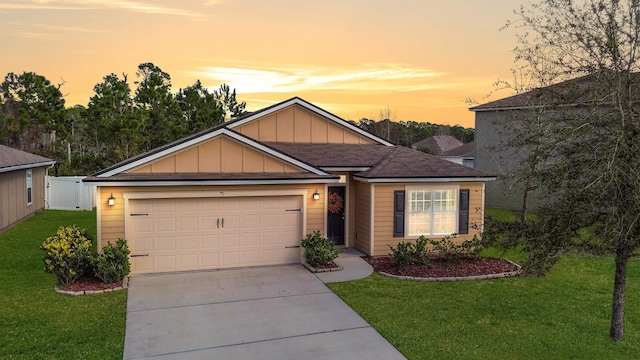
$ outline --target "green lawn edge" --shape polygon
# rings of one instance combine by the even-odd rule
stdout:
[[[329,284],[329,288],[358,313],[409,359],[635,359],[640,357],[640,263],[639,259],[630,260],[627,281],[625,340],[617,343],[609,339],[609,331],[615,263],[611,257],[600,257],[578,254],[571,254],[563,257],[547,276],[541,278],[521,277],[500,279],[441,283],[399,280],[375,274],[362,280]],[[514,254],[510,260],[522,260],[522,254]]]
[[[86,229],[95,239],[96,229],[96,211],[66,211],[44,210],[0,235],[0,358],[17,359],[123,359],[127,290],[81,296],[65,296],[54,292],[55,276],[45,272],[42,257],[45,253],[39,248],[45,238],[54,234],[59,226],[77,225]]]

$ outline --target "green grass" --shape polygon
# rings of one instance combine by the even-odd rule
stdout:
[[[396,280],[375,274],[366,279],[327,285],[406,356],[411,359],[640,359],[640,260],[631,260],[627,278],[625,340],[620,342],[609,341],[609,329],[614,269],[613,259],[572,254],[564,257],[545,278],[513,278],[477,281],[436,283]]]
[[[122,359],[123,354],[127,290],[94,295],[73,297],[60,295],[52,289],[56,281],[55,276],[45,272],[42,260],[43,252],[39,247],[45,238],[54,234],[58,227],[76,224],[95,237],[96,231],[96,212],[79,212],[46,210],[0,235],[0,358],[21,359]]]

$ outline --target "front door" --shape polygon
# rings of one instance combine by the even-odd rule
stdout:
[[[344,186],[328,187],[327,212],[327,237],[337,245],[345,245],[345,240],[344,234],[345,232],[345,207],[346,203],[345,190]]]

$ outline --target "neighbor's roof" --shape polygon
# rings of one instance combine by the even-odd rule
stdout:
[[[474,157],[475,153],[475,143],[472,141],[456,148],[454,148],[450,150],[443,153],[442,156],[449,157]]]
[[[463,143],[459,140],[452,136],[446,135],[438,135],[430,137],[421,140],[411,145],[415,149],[427,148],[436,155],[440,155],[445,152],[451,149],[461,146]]]
[[[54,165],[56,161],[44,157],[8,147],[0,144],[0,173],[32,168]]]
[[[598,74],[590,74],[548,86],[534,89],[526,92],[473,107],[469,108],[470,111],[479,112],[485,111],[510,110],[539,107],[552,105],[561,106],[577,106],[586,104],[600,98],[607,98],[599,95]],[[630,77],[633,85],[637,87],[640,82],[640,73],[632,73]],[[609,80],[606,75],[599,81],[605,81]]]

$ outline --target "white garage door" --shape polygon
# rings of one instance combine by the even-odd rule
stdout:
[[[179,271],[296,263],[300,262],[300,243],[302,235],[302,196],[274,196],[270,197],[203,198],[153,199],[129,199],[128,239],[131,252],[132,273],[137,274],[143,273]]]

